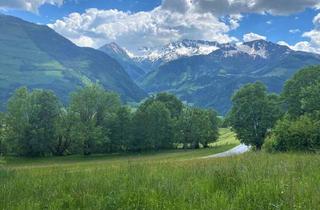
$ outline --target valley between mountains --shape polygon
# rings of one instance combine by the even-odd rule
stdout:
[[[17,87],[26,86],[32,89],[37,88],[52,89],[63,101],[67,101],[70,93],[76,89],[89,84],[98,83],[107,89],[120,94],[123,101],[131,103],[137,103],[144,99],[148,94],[154,94],[160,92],[169,92],[174,94],[187,104],[200,107],[216,109],[222,116],[226,114],[231,106],[231,95],[245,84],[260,81],[264,83],[270,92],[279,93],[282,89],[285,81],[301,68],[312,65],[320,64],[320,55],[292,50],[287,47],[263,40],[259,40],[243,43],[230,43],[222,44],[215,42],[192,40],[184,40],[171,43],[155,49],[145,49],[141,55],[135,56],[115,43],[106,44],[99,49],[83,48],[77,46],[48,27],[27,22],[12,16],[0,15],[0,82],[1,86],[0,101],[5,102]]]

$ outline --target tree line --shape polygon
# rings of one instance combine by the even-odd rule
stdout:
[[[71,94],[69,103],[66,107],[60,102],[58,97],[51,91],[37,89],[30,92],[26,87],[18,88],[8,101],[6,111],[0,114],[0,154],[7,154],[23,156],[59,156],[73,154],[79,154],[88,155],[97,153],[131,152],[179,148],[193,148],[208,147],[209,143],[214,142],[218,137],[218,120],[216,111],[189,107],[185,105],[173,95],[165,93],[160,93],[147,99],[136,108],[122,105],[118,95],[105,90],[97,84],[82,88]]]
[[[313,66],[301,70],[285,83],[282,93],[278,95],[268,93],[266,87],[260,82],[246,85],[236,92],[232,98],[233,106],[226,119],[226,123],[231,126],[236,133],[240,141],[248,145],[252,145],[255,149],[259,150],[263,148],[267,151],[271,152],[280,151],[316,151],[320,149],[320,66]]]

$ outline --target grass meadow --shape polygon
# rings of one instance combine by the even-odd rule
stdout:
[[[94,156],[86,158],[77,156],[41,159],[25,159],[9,158],[3,159],[0,171],[0,209],[122,209],[244,209],[248,210],[269,209],[319,209],[320,203],[320,156],[315,154],[271,154],[250,152],[236,157],[205,159],[197,158],[223,151],[233,147],[239,143],[230,139],[235,137],[226,133],[225,139],[221,139],[213,148],[194,151],[169,151],[158,153],[151,153],[124,155]]]

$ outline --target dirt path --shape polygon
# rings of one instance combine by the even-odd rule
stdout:
[[[240,144],[240,145],[229,150],[221,153],[216,154],[203,157],[202,158],[204,159],[209,158],[213,158],[226,157],[233,156],[237,155],[242,154],[249,151],[250,149],[250,147],[243,144]]]

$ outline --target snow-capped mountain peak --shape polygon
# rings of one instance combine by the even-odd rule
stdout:
[[[140,56],[140,60],[144,60],[146,59],[152,61],[162,60],[162,61],[166,62],[171,61],[177,59],[181,57],[187,57],[197,55],[207,55],[220,48],[220,44],[216,42],[203,41],[199,40],[183,40],[181,41],[173,42],[166,45],[162,47],[150,49],[151,48],[143,48],[143,54],[145,55]]]
[[[274,54],[272,53],[277,52],[281,54],[286,54],[292,52],[292,50],[287,47],[278,45],[264,40],[257,40],[249,42],[233,44],[223,47],[222,50],[224,54],[224,57],[232,57],[236,56],[240,54],[246,54],[254,58],[258,58],[267,59],[269,58],[270,54]]]

